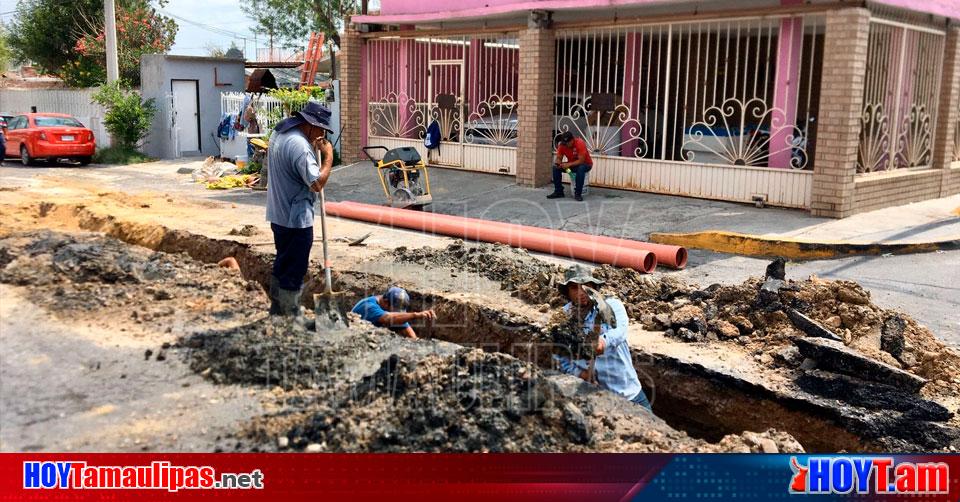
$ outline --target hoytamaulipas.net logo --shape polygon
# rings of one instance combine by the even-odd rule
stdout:
[[[931,462],[919,463],[907,461],[897,462],[894,457],[818,457],[812,456],[806,458],[806,464],[801,464],[796,457],[791,457],[790,463],[793,474],[789,487],[790,493],[815,494],[901,494],[906,495],[947,494],[949,489],[949,465],[941,462]]]
[[[23,466],[24,470],[23,485],[24,489],[159,489],[171,492],[193,489],[264,489],[264,474],[258,469],[243,473],[218,473],[212,466],[178,466],[165,461],[154,461],[148,465],[126,466],[90,465],[81,461],[24,461]]]

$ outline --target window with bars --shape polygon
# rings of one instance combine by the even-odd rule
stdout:
[[[812,169],[823,43],[823,20],[815,16],[775,18],[753,18],[560,31],[557,35],[555,132],[569,131],[584,138],[596,155],[671,161],[801,169]]]
[[[944,35],[942,31],[881,19],[871,18],[858,156],[857,173],[866,173],[888,171],[900,168],[929,167],[932,162],[933,132],[936,124],[939,89],[944,53]]]

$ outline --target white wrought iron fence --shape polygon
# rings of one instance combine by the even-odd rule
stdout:
[[[823,28],[821,16],[745,18],[558,31],[557,40],[555,133],[569,131],[584,138],[593,153],[602,156],[727,165],[812,169],[816,119],[818,114]]]
[[[366,91],[369,135],[374,137],[420,139],[424,137],[426,127],[433,121],[437,121],[441,131],[442,140],[448,142],[515,147],[517,139],[518,109],[517,95],[519,48],[515,34],[492,34],[488,35],[456,35],[412,38],[386,37],[367,40],[366,48]]]
[[[938,100],[944,50],[944,31],[877,18],[871,18],[857,169],[858,173],[888,171],[900,168],[928,168],[932,162],[933,132],[936,126]]]
[[[221,113],[238,115],[242,113],[243,104],[248,95],[255,108],[257,120],[260,127],[261,132],[266,132],[270,130],[281,120],[286,116],[282,104],[278,99],[264,95],[249,94],[241,92],[221,92]]]

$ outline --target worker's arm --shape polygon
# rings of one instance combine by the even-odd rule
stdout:
[[[418,338],[414,330],[409,326],[407,326],[402,332],[405,337],[412,339],[416,339]]]
[[[424,319],[431,320],[435,319],[435,313],[431,310],[424,310],[426,311],[414,312],[389,312],[381,316],[378,321],[382,326],[395,326],[419,319]]]
[[[628,324],[629,320],[624,306],[621,301],[615,298],[608,298],[607,303],[615,314],[617,328],[614,328],[604,325],[604,329],[598,341],[597,354],[603,354],[606,350],[614,348],[627,341]]]
[[[310,190],[317,193],[321,191],[325,185],[329,177],[331,171],[333,159],[333,148],[331,143],[325,139],[322,138],[318,140],[316,149],[320,154],[320,173],[318,178],[310,184]]]

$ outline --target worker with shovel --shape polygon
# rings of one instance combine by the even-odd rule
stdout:
[[[560,292],[571,301],[562,308],[570,317],[580,321],[575,324],[594,345],[592,349],[593,356],[588,359],[575,359],[554,355],[562,372],[576,375],[591,383],[597,383],[606,389],[650,410],[651,406],[642,388],[635,368],[627,339],[628,317],[623,303],[615,297],[603,297],[597,290],[605,282],[591,275],[587,267],[577,264],[566,271],[563,283],[559,285]],[[593,339],[588,336],[592,333],[598,335]]]
[[[327,133],[332,133],[330,122],[331,112],[325,106],[309,101],[302,110],[295,112],[276,126],[269,142],[268,159],[270,173],[266,217],[271,224],[276,250],[276,254],[270,283],[271,315],[297,316],[301,315],[301,299],[304,279],[314,238],[313,230],[315,211],[314,206],[330,174],[333,161],[333,146],[326,138]]]

